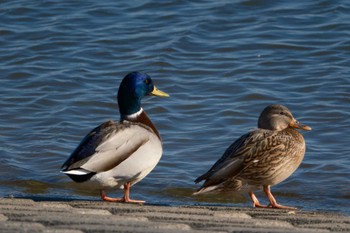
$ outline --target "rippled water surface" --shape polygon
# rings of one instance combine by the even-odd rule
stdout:
[[[261,110],[270,103],[281,103],[290,108],[297,119],[313,128],[311,132],[303,132],[307,145],[306,156],[300,168],[288,179],[272,188],[277,200],[283,204],[306,209],[337,210],[349,214],[350,204],[350,23],[350,2],[346,0],[324,1],[118,1],[49,1],[8,1],[0,3],[0,60],[1,64],[0,133],[0,196],[7,196],[61,199],[99,199],[98,192],[88,191],[59,172],[61,166],[86,133],[107,119],[119,119],[116,95],[120,80],[130,71],[145,71],[153,78],[157,86],[171,95],[168,99],[152,97],[144,99],[143,106],[161,133],[164,143],[164,154],[156,169],[132,189],[132,197],[156,204],[210,204],[252,206],[247,195],[230,195],[194,197],[190,194],[198,187],[193,180],[208,169],[222,154],[228,145],[244,133],[255,127]],[[267,202],[266,197],[258,191],[261,202]],[[122,191],[110,195],[120,196]]]

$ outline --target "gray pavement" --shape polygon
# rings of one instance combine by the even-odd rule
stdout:
[[[350,232],[350,217],[337,213],[316,212],[308,211],[296,211],[265,209],[209,206],[183,206],[177,207],[165,206],[110,203],[99,201],[34,201],[30,199],[6,198],[0,198],[0,232],[41,232],[58,233],[65,232],[69,233],[90,232],[165,232],[169,233],[176,232],[281,232],[289,233],[294,232]]]

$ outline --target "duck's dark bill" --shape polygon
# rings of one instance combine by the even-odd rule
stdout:
[[[310,131],[311,129],[312,128],[308,126],[300,123],[301,122],[296,121],[292,121],[290,124],[290,126],[294,128],[298,128],[303,130]]]

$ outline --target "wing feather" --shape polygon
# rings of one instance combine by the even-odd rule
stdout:
[[[196,179],[195,182],[197,183],[206,179],[205,186],[209,186],[215,183],[220,183],[223,177],[233,176],[238,173],[243,168],[244,154],[245,156],[244,149],[248,145],[252,143],[251,136],[251,132],[242,136],[231,144],[226,150],[220,159],[204,174]]]
[[[82,141],[70,157],[63,165],[64,169],[63,171],[67,171],[77,169],[82,169],[96,173],[102,171],[106,171],[118,165],[130,156],[149,140],[149,135],[153,133],[152,129],[142,124],[138,123],[126,122],[128,121],[118,122],[108,121],[91,131]]]
[[[257,161],[256,159],[266,156],[271,152],[267,151],[264,145],[268,145],[271,146],[270,141],[275,136],[276,132],[265,130],[258,129],[249,133],[244,135],[231,144],[224,153],[222,157],[210,168],[208,172],[197,178],[195,181],[197,183],[203,180],[206,180],[202,187],[207,187],[219,184],[228,179],[231,179],[238,175],[246,169],[252,164]],[[277,142],[274,146],[277,150],[283,142],[283,140],[279,143]]]

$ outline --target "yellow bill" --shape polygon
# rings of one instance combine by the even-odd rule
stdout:
[[[156,87],[155,85],[154,88],[152,92],[151,93],[152,95],[162,97],[169,97],[169,94],[166,93],[162,91],[157,88]]]

